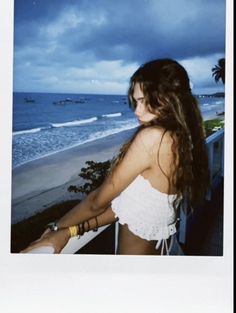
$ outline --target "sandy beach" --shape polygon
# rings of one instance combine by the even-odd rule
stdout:
[[[71,185],[78,185],[82,184],[82,179],[78,175],[85,162],[90,160],[97,161],[106,161],[113,158],[117,153],[122,144],[130,137],[134,130],[128,130],[91,142],[63,151],[29,162],[14,169],[12,175],[12,224],[20,221],[46,209],[54,204],[64,201],[75,199],[79,199],[79,193],[68,192],[67,188]],[[208,113],[203,120],[217,119],[215,118],[223,119],[223,116],[218,116],[214,113]]]
[[[92,160],[97,162],[106,161],[113,158],[117,153],[121,145],[130,137],[134,130],[128,130],[91,142],[44,157],[40,159],[29,162],[14,169],[12,175],[12,222],[13,224],[36,213],[41,211],[56,203],[73,199],[79,199],[78,193],[68,192],[67,189],[70,185],[78,185],[82,183],[82,179],[78,175],[82,167],[84,167],[86,161]]]

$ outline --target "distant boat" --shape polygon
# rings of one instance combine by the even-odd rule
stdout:
[[[59,100],[61,101],[54,101],[53,104],[58,105],[64,105],[67,103],[63,100]]]
[[[72,102],[74,101],[70,98],[67,98],[63,101],[68,102]]]
[[[27,97],[24,98],[25,102],[29,103],[33,103],[36,101],[34,99]]]
[[[67,103],[71,102],[73,101],[69,98],[67,98],[62,100],[56,101],[54,101],[53,104],[59,105],[63,105]]]
[[[58,101],[54,101],[53,104],[58,105],[64,105],[70,103],[84,103],[85,101],[85,99],[82,99],[74,100],[70,98],[65,98],[67,99],[63,99]]]
[[[218,112],[217,110],[216,115],[219,116],[224,115],[226,113],[224,111]]]

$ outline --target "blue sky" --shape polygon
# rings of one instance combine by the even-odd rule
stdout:
[[[14,91],[41,92],[123,94],[127,92],[129,78],[139,65],[154,58],[170,57],[179,61],[188,70],[194,93],[212,93],[225,90],[223,84],[215,82],[211,75],[211,68],[217,63],[218,59],[225,56],[225,0],[98,0],[44,0],[40,1],[20,0],[15,0],[14,23]]]

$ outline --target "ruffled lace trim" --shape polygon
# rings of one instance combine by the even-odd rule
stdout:
[[[122,218],[121,216],[121,218],[116,214],[116,217],[120,218],[119,219],[119,223],[123,225],[127,225],[130,231],[141,238],[149,241],[152,240],[160,240],[167,239],[172,235],[176,233],[176,222],[170,225],[162,226],[164,225],[159,225],[151,226],[147,229],[146,225],[140,222],[141,223],[130,223]]]

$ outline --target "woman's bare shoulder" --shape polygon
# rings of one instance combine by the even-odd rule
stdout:
[[[137,143],[142,144],[143,144],[148,148],[150,148],[154,146],[157,147],[161,142],[164,143],[169,143],[171,138],[169,132],[164,129],[160,127],[156,127],[152,126],[143,129],[139,132],[136,139]]]

